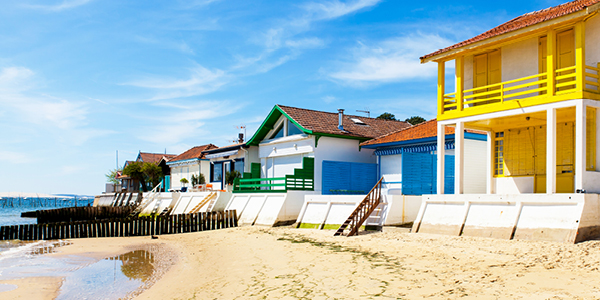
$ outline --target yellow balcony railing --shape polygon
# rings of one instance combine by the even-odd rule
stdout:
[[[445,119],[503,110],[532,105],[569,99],[563,95],[579,92],[586,92],[600,95],[600,62],[597,67],[585,66],[583,72],[583,80],[578,80],[576,66],[569,67],[555,70],[553,88],[551,92],[548,86],[548,73],[546,72],[503,82],[474,88],[462,90],[462,99],[458,99],[456,92],[444,94],[442,106],[440,119]],[[526,102],[534,99],[538,101]],[[578,84],[584,87],[578,88]]]

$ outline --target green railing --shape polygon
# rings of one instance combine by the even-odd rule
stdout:
[[[244,173],[244,178],[235,178],[233,185],[233,192],[238,193],[257,192],[255,193],[270,192],[286,192],[289,190],[314,190],[314,158],[305,157],[303,160],[303,169],[294,169],[294,174],[288,174],[283,177],[269,178],[255,178],[260,176],[256,169],[260,170],[260,164],[254,163],[251,165],[252,173]]]

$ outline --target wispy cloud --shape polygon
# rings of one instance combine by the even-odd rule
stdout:
[[[341,17],[361,10],[366,8],[374,6],[382,0],[358,0],[352,1],[342,2],[338,0],[333,0],[331,1],[325,1],[320,3],[314,2],[304,5],[305,10],[310,13],[309,17],[313,20],[322,20],[333,19]]]
[[[361,84],[392,82],[422,78],[428,78],[436,75],[436,68],[435,64],[420,64],[419,57],[445,45],[451,44],[450,41],[438,35],[426,34],[421,34],[417,35],[407,36],[390,39],[372,46],[359,42],[359,46],[352,50],[351,58],[347,61],[339,63],[338,70],[326,72],[329,77],[342,83]]]
[[[194,55],[195,53],[193,49],[184,41],[176,41],[163,39],[159,39],[150,37],[140,36],[135,36],[135,40],[141,43],[152,45],[156,45],[162,48],[173,49],[179,51],[183,53],[190,54]]]
[[[25,154],[25,153],[13,151],[0,151],[0,161],[4,162],[5,163],[22,164],[29,163],[33,161],[32,157]]]
[[[57,4],[24,4],[23,7],[48,11],[57,12],[73,8],[84,5],[92,1],[93,0],[65,0]]]
[[[133,81],[123,84],[127,85],[151,89],[158,91],[157,95],[151,98],[152,101],[187,97],[201,95],[213,92],[217,90],[229,82],[230,77],[225,71],[218,69],[210,70],[202,66],[196,64],[193,68],[189,69],[189,78],[184,79],[164,78],[152,77]]]
[[[111,133],[110,131],[93,129],[85,127],[89,110],[85,103],[60,98],[45,94],[41,94],[33,92],[35,88],[41,85],[34,71],[23,67],[5,67],[0,70],[0,105],[11,118],[33,124],[46,131],[54,131],[58,135],[55,139],[61,139],[72,144],[81,144],[94,137]]]
[[[174,104],[169,102],[157,102],[154,106],[162,107],[159,111],[161,115],[147,116],[148,120],[153,121],[149,128],[142,129],[143,132],[152,132],[152,135],[141,135],[140,139],[162,145],[176,145],[181,144],[183,140],[188,140],[192,137],[206,136],[213,130],[217,131],[217,128],[206,128],[205,125],[208,120],[222,118],[232,114],[240,110],[243,106],[243,104],[226,101],[189,101],[185,103]]]

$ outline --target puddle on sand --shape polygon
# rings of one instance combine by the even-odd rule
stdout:
[[[31,277],[64,277],[57,299],[125,299],[130,298],[152,284],[152,278],[155,272],[155,256],[152,252],[160,250],[151,246],[150,250],[155,251],[139,250],[131,251],[124,254],[100,260],[89,257],[72,255],[58,256],[43,255],[49,253],[60,252],[59,247],[71,243],[63,241],[39,241],[37,242],[21,242],[4,245],[0,245],[0,280],[7,280]],[[10,284],[0,284],[0,299],[2,299],[2,293],[14,290],[18,286]]]
[[[154,256],[151,252],[144,250],[136,250],[117,256],[101,260],[92,264],[88,265],[73,272],[66,277],[61,287],[57,300],[76,299],[123,299],[133,295],[134,292],[139,291],[152,276],[155,270],[154,263]]]

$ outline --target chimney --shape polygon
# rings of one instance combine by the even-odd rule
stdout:
[[[343,124],[343,117],[344,109],[338,109],[339,116],[338,129],[342,131],[344,131]]]
[[[238,137],[238,141],[239,143],[243,143],[244,141],[244,135],[243,133],[239,133]]]

